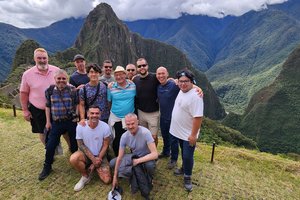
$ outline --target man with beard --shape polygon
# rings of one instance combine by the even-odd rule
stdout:
[[[78,183],[75,185],[74,190],[79,192],[91,179],[91,173],[95,170],[102,181],[106,184],[111,183],[111,177],[109,165],[107,159],[105,155],[109,145],[110,137],[110,128],[106,123],[99,120],[101,115],[100,109],[97,105],[92,105],[88,111],[88,115],[89,119],[86,121],[87,126],[81,126],[79,123],[76,130],[76,137],[79,149],[80,150],[71,155],[70,160],[71,165],[78,171],[79,171],[82,176]]]
[[[127,75],[127,79],[132,80],[133,78],[137,73],[136,66],[133,64],[128,64],[126,67]]]
[[[50,173],[52,169],[53,158],[55,153],[55,149],[59,142],[62,134],[68,133],[70,144],[70,150],[73,154],[77,149],[76,136],[76,126],[75,115],[77,107],[79,102],[76,88],[71,85],[67,85],[68,79],[67,72],[61,69],[56,71],[54,76],[55,82],[55,87],[50,86],[46,91],[45,94],[47,100],[46,105],[46,124],[45,128],[49,130],[50,128],[50,131],[46,145],[46,150],[44,166],[42,171],[39,176],[39,180],[45,179]]]
[[[100,80],[107,84],[111,83],[109,82],[114,82],[115,80],[112,74],[113,68],[113,66],[111,60],[105,60],[103,63],[102,69],[103,73],[103,74],[100,78]]]
[[[70,81],[69,82],[78,89],[82,88],[85,84],[89,82],[89,78],[86,71],[86,62],[84,56],[80,54],[76,54],[78,55],[75,55],[73,60],[75,65],[77,69],[70,77]]]
[[[46,136],[47,135],[43,134],[46,123],[45,106],[46,104],[45,91],[51,84],[55,84],[54,73],[60,69],[55,66],[48,64],[48,55],[46,50],[42,48],[37,48],[34,52],[34,59],[36,65],[24,72],[21,83],[20,88],[20,100],[25,120],[30,122],[32,127],[32,132],[39,134],[40,141],[45,145],[45,140]]]
[[[157,100],[157,88],[159,84],[155,74],[148,72],[148,64],[145,58],[139,58],[137,61],[137,68],[139,75],[134,77],[133,80],[136,86],[136,106],[139,118],[140,125],[145,127],[149,129],[155,142],[157,147],[158,141],[157,135],[158,133],[159,107]]]

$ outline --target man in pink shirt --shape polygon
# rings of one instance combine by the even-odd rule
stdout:
[[[45,95],[45,91],[51,84],[55,84],[54,73],[60,69],[55,66],[48,64],[48,55],[46,50],[42,48],[37,48],[34,52],[34,60],[36,65],[24,72],[21,83],[20,88],[20,100],[25,120],[31,122],[32,130],[33,133],[39,133],[40,139],[43,144],[45,144],[45,136],[43,132],[46,122],[45,110],[46,100]]]

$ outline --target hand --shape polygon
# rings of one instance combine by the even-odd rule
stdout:
[[[111,89],[114,83],[115,82],[110,82],[107,87],[110,89]]]
[[[94,171],[95,167],[94,164],[91,164],[88,169],[88,173],[90,174]]]
[[[94,157],[96,158],[93,160],[93,163],[96,168],[100,167],[102,161],[103,160],[98,157]]]
[[[196,91],[198,95],[198,96],[203,98],[204,94],[203,95],[203,90],[199,87],[194,85],[195,89],[196,87]]]
[[[78,123],[82,126],[86,126],[85,119],[81,119]]]
[[[197,137],[195,136],[190,135],[188,138],[188,139],[190,146],[195,146],[197,141]]]
[[[133,166],[135,166],[139,164],[139,162],[140,164],[139,159],[135,159],[131,160],[133,161]]]
[[[32,116],[30,112],[31,111],[25,110],[27,111],[23,111],[23,115],[25,120],[27,121],[31,121],[29,120],[33,117]]]
[[[80,85],[75,89],[79,90],[84,87],[84,84],[82,84]]]
[[[51,123],[49,122],[47,122],[45,126],[45,127],[48,131],[51,127]]]

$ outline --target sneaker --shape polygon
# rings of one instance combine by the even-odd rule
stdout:
[[[161,153],[158,155],[158,159],[166,158],[170,157],[170,155],[166,155],[166,154]]]
[[[55,151],[55,155],[63,155],[63,149],[61,145],[61,143],[59,143],[56,148]]]
[[[88,177],[82,176],[78,183],[75,185],[74,190],[75,192],[76,190],[76,192],[81,190],[81,188],[82,190],[84,186],[90,182],[91,178],[90,176]]]
[[[52,170],[50,166],[50,168],[48,167],[46,167],[44,166],[42,171],[39,175],[38,179],[41,181],[48,177]]]
[[[177,162],[172,160],[171,159],[168,163],[167,167],[168,169],[172,169],[176,167],[177,166]]]
[[[184,168],[179,168],[175,169],[173,174],[176,176],[180,176],[184,174],[183,169]]]
[[[185,189],[189,192],[191,192],[193,188],[191,177],[184,177],[184,185]]]

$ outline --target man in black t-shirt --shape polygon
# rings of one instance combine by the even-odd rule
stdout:
[[[148,64],[145,58],[139,58],[137,61],[137,70],[139,75],[134,77],[133,81],[136,86],[136,106],[139,118],[139,124],[149,129],[155,141],[156,147],[158,142],[157,136],[158,132],[159,110],[159,106],[157,100],[157,88],[159,84],[155,74],[148,72]]]

